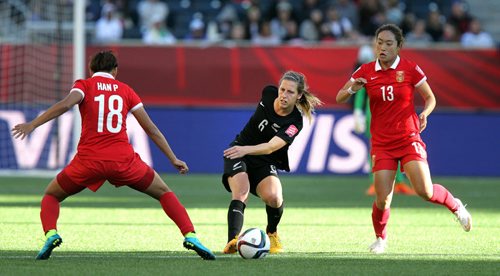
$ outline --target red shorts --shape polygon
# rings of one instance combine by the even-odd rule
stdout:
[[[410,161],[423,161],[427,162],[426,144],[422,141],[411,141],[409,145],[400,147],[399,148],[387,150],[382,148],[376,149],[372,149],[371,153],[372,161],[372,172],[380,170],[397,170],[399,160],[401,163],[401,171],[403,171],[403,165]]]
[[[154,170],[141,160],[139,155],[136,152],[131,159],[123,162],[115,161],[107,161],[84,159],[79,158],[77,154],[72,161],[57,175],[57,180],[62,189],[69,194],[74,194],[86,188],[96,192],[103,184],[107,180],[116,187],[125,186],[129,186],[140,191],[146,190],[152,182],[154,177]]]

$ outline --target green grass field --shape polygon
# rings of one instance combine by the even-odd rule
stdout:
[[[261,260],[245,260],[236,255],[227,256],[221,253],[226,241],[226,215],[230,197],[220,183],[220,175],[191,175],[187,176],[167,175],[165,179],[186,207],[195,225],[200,240],[215,252],[218,259],[212,262],[204,261],[193,252],[182,248],[182,237],[176,226],[163,212],[158,202],[126,187],[117,189],[107,183],[95,194],[87,190],[63,202],[58,227],[65,243],[55,249],[49,261],[35,261],[34,257],[43,244],[39,213],[39,202],[49,179],[0,177],[0,275],[262,275],[266,274],[287,275],[416,275],[500,275],[500,178],[434,178],[435,182],[443,184],[466,204],[473,217],[474,225],[471,232],[465,233],[446,208],[427,203],[415,196],[395,195],[388,227],[389,247],[386,255],[369,254],[367,248],[374,238],[371,222],[372,198],[363,194],[367,186],[367,177],[309,176],[282,175],[286,207],[279,231],[287,253],[269,256]],[[265,206],[258,198],[251,196],[245,215],[245,228],[253,227],[266,228]]]

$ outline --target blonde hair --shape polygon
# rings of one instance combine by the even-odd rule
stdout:
[[[305,75],[299,72],[291,71],[286,71],[282,76],[279,82],[281,84],[283,80],[289,80],[297,83],[298,94],[302,94],[302,97],[297,101],[296,105],[297,107],[307,119],[308,119],[310,123],[312,119],[312,115],[315,111],[315,107],[323,104],[323,102],[308,90],[309,88],[307,84]]]

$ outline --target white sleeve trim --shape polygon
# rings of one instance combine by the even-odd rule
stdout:
[[[352,76],[350,79],[351,82],[355,82],[355,80]]]
[[[140,108],[141,107],[143,107],[143,103],[141,102],[142,103],[138,103],[137,105],[130,109],[130,112],[132,112]]]
[[[425,75],[416,85],[415,83],[415,87],[417,87],[423,84],[427,79],[427,78]]]
[[[81,89],[77,88],[72,88],[70,91],[70,93],[74,91],[80,93],[82,96],[82,98],[79,103],[81,103],[85,97],[85,94]]]

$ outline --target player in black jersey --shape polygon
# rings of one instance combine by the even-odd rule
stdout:
[[[322,103],[318,98],[309,92],[304,74],[292,71],[288,71],[282,75],[278,86],[267,86],[263,89],[261,99],[254,113],[243,129],[231,143],[229,148],[224,151],[224,172],[222,181],[226,189],[232,193],[232,199],[228,211],[228,242],[223,252],[227,254],[235,253],[237,238],[243,226],[245,203],[250,192],[261,198],[266,205],[267,221],[266,231],[271,241],[270,253],[276,253],[284,251],[277,233],[277,227],[283,212],[283,199],[281,182],[278,177],[278,170],[290,171],[287,152],[289,147],[303,127],[302,115],[311,121],[314,108]]]

